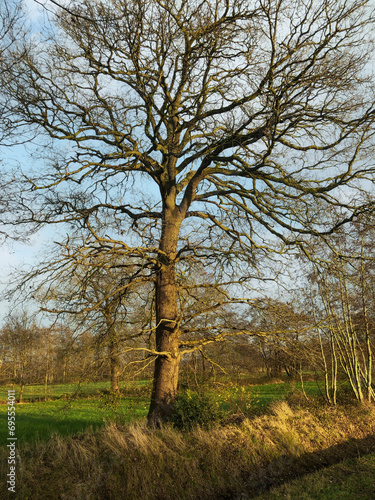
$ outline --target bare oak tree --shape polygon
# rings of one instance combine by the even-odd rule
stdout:
[[[45,139],[44,161],[23,170],[22,201],[25,210],[23,221],[38,224],[66,223],[85,231],[91,251],[114,254],[123,259],[137,259],[139,266],[154,272],[156,321],[155,372],[149,416],[150,423],[167,418],[176,394],[181,354],[177,272],[192,260],[217,264],[218,282],[241,281],[253,264],[255,254],[261,264],[277,239],[287,246],[302,245],[306,234],[327,235],[369,207],[359,200],[360,179],[373,180],[374,94],[368,65],[372,55],[373,14],[370,0],[199,0],[114,0],[61,3],[51,0],[44,3],[50,11],[50,23],[38,38],[34,33],[22,50],[28,55],[14,64],[12,78],[2,90],[12,101],[13,116],[38,133],[38,145]],[[342,218],[333,224],[324,216],[331,206],[341,207]]]
[[[119,383],[121,372],[121,358],[133,350],[138,350],[133,344],[139,344],[138,339],[146,336],[146,330],[152,331],[147,322],[148,315],[144,310],[149,309],[151,288],[148,276],[141,272],[131,261],[125,262],[114,258],[104,259],[100,254],[95,258],[85,246],[83,240],[61,246],[59,258],[54,253],[54,262],[49,261],[43,269],[37,265],[34,272],[29,273],[29,281],[38,276],[43,275],[43,279],[39,284],[36,296],[41,305],[41,311],[60,316],[69,323],[76,335],[89,330],[92,336],[92,342],[102,362],[108,361],[110,366],[111,393],[118,395],[120,391]],[[148,352],[146,347],[138,351]],[[75,255],[71,260],[67,255]]]

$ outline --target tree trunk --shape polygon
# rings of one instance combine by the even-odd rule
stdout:
[[[120,393],[119,384],[120,369],[119,362],[119,348],[118,344],[117,339],[111,339],[110,341],[109,350],[111,378],[111,393],[117,395]]]
[[[25,387],[25,385],[22,381],[20,385],[21,386],[20,391],[19,397],[19,401],[17,402],[22,403],[23,401],[23,395]]]
[[[156,281],[155,297],[156,313],[156,350],[163,353],[158,356],[155,362],[154,376],[150,407],[148,415],[148,420],[151,425],[156,425],[168,420],[177,392],[179,365],[181,357],[179,351],[179,338],[177,296],[177,288],[175,276],[175,261],[180,223],[177,210],[167,213],[163,222],[163,227],[160,245],[159,269]]]
[[[180,355],[172,354],[168,356],[158,356],[155,363],[153,387],[148,417],[149,424],[157,425],[168,420],[172,410],[173,403],[177,394],[178,376],[179,371]],[[178,342],[168,338],[165,334],[159,343],[158,349],[162,350],[178,351]]]
[[[108,354],[109,358],[110,368],[111,393],[117,395],[120,393],[119,385],[120,369],[119,337],[116,325],[115,323],[116,311],[119,301],[118,297],[116,297],[111,301],[106,301],[104,309],[104,313],[107,329]]]
[[[47,365],[45,374],[44,387],[44,401],[47,401],[48,390],[49,374],[49,360],[47,360]]]

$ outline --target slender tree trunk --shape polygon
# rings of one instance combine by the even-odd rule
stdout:
[[[304,387],[304,383],[302,369],[302,365],[300,362],[299,366],[299,370],[298,371],[301,383],[301,386],[302,392],[306,400],[309,401],[309,399],[306,392]]]
[[[318,327],[318,334],[319,338],[320,350],[324,368],[324,373],[325,381],[324,386],[325,384],[325,395],[328,402],[331,403],[331,399],[329,383],[329,375],[327,363],[321,336],[320,330]]]
[[[44,384],[44,401],[47,401],[48,390],[49,374],[49,359],[47,359],[47,363],[45,375]]]
[[[20,390],[19,399],[19,403],[22,403],[23,401],[23,395],[25,387],[25,386],[24,382],[21,382],[20,386],[21,386]]]
[[[119,348],[118,344],[117,339],[111,339],[109,347],[110,367],[111,377],[111,393],[118,395],[120,393],[119,384],[120,369],[119,362]]]
[[[332,367],[332,392],[333,404],[336,405],[337,401],[337,381],[338,363],[336,351],[335,340],[332,336],[331,340],[332,348],[332,361],[331,359]]]
[[[364,362],[366,370],[366,377],[367,399],[370,403],[372,399],[374,392],[372,388],[372,365],[373,361],[372,356],[372,349],[370,339],[370,329],[369,322],[367,305],[366,300],[367,295],[366,290],[366,276],[364,265],[364,257],[363,253],[364,245],[363,239],[362,238],[361,247],[361,269],[360,282],[361,286],[362,306],[364,320],[365,332],[365,340],[366,346],[367,356]]]
[[[175,273],[175,262],[180,224],[178,209],[172,211],[166,211],[160,245],[159,269],[156,281],[155,297],[156,313],[156,350],[163,353],[156,358],[155,364],[153,385],[148,420],[151,425],[157,425],[167,420],[170,415],[177,392],[179,366],[181,358],[179,351],[179,339],[177,293],[177,287]]]
[[[107,329],[108,347],[108,351],[110,366],[111,393],[117,395],[120,393],[119,385],[120,369],[119,342],[119,338],[115,322],[116,308],[118,304],[118,300],[113,298],[113,301],[106,303],[104,313]]]

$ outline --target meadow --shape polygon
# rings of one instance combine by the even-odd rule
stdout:
[[[31,385],[25,387],[22,404],[16,405],[16,419],[17,437],[20,443],[46,439],[55,433],[66,436],[81,432],[89,427],[97,429],[111,422],[122,424],[146,420],[151,389],[151,380],[140,380],[121,383],[122,395],[114,399],[109,392],[109,383],[103,382],[72,384],[57,384],[49,387],[46,402],[44,385]],[[233,384],[226,384],[222,382],[215,386],[204,389],[204,394],[208,394],[224,415],[241,415],[247,417],[264,412],[271,403],[289,396],[301,390],[301,382],[292,383],[279,381],[275,383],[238,386]],[[0,387],[0,418],[5,424],[7,412],[6,399],[8,387]],[[320,395],[321,387],[315,382],[304,382],[304,389],[309,396]],[[6,424],[0,427],[0,446],[5,446],[7,433]],[[19,393],[19,387],[15,386],[16,398]]]
[[[313,381],[304,382],[304,395],[300,383],[276,380],[271,383],[231,383],[223,381],[205,386],[200,393],[185,386],[181,406],[186,425],[189,411],[204,413],[204,405],[209,403],[210,420],[181,428],[171,425],[156,429],[147,428],[146,420],[151,386],[149,380],[123,382],[121,398],[112,398],[107,383],[63,384],[51,386],[45,402],[43,385],[25,388],[24,403],[16,405],[16,434],[18,439],[17,494],[8,495],[4,479],[7,473],[6,426],[6,404],[0,405],[1,430],[0,465],[0,498],[87,499],[109,499],[182,500],[269,499],[288,498],[329,500],[358,498],[371,499],[375,497],[375,409],[373,405],[343,402],[335,408],[324,404],[321,397],[322,386]],[[8,387],[1,387],[0,398],[5,403]],[[214,407],[218,410],[219,420],[214,420]]]

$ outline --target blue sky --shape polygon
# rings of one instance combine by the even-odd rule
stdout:
[[[6,290],[12,268],[18,270],[34,264],[42,258],[44,249],[50,240],[56,239],[53,228],[47,228],[32,238],[29,244],[24,244],[17,242],[9,242],[0,247],[0,291]],[[38,31],[38,23],[41,15],[43,17],[43,8],[33,0],[25,0],[25,4],[27,8],[29,17],[34,24],[35,30]],[[25,153],[21,153],[21,147],[15,150],[1,151],[1,156],[8,160],[17,156],[17,161],[22,165],[27,166],[30,161]],[[9,304],[5,301],[0,301],[0,325],[9,309]],[[347,191],[343,191],[342,195],[347,197]],[[39,0],[42,2],[48,4],[48,0]]]
[[[0,293],[3,294],[9,287],[10,276],[12,272],[31,265],[40,258],[47,241],[52,237],[51,230],[46,230],[41,233],[33,236],[28,244],[9,240],[0,246]],[[13,149],[1,149],[1,157],[3,165],[12,164],[15,158],[19,164],[24,165],[30,161],[25,153],[22,152],[22,147],[18,147]],[[44,9],[33,0],[24,0],[24,5],[29,19],[33,24],[37,25],[43,10]],[[9,312],[10,304],[4,300],[0,300],[0,326],[3,322],[5,317]],[[11,305],[12,310],[16,305]]]

